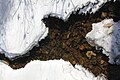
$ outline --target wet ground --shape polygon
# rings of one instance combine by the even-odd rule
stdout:
[[[118,65],[112,65],[108,63],[108,59],[106,56],[102,54],[102,50],[96,50],[96,48],[89,45],[87,42],[85,38],[85,35],[90,31],[91,31],[93,21],[94,22],[98,22],[106,18],[112,18],[115,20],[113,21],[118,21],[120,18],[120,9],[119,11],[120,6],[120,2],[115,2],[113,5],[113,2],[108,2],[99,10],[94,14],[88,14],[86,15],[82,14],[78,15],[78,13],[72,14],[67,21],[64,21],[60,19],[54,17],[44,18],[43,21],[49,28],[49,33],[47,37],[43,40],[39,42],[39,46],[37,47],[35,47],[28,53],[27,54],[15,59],[16,60],[11,61],[2,55],[0,55],[0,59],[4,60],[7,64],[9,64],[12,68],[17,69],[23,67],[29,62],[32,60],[42,60],[47,61],[45,60],[63,59],[70,62],[73,66],[77,64],[81,65],[90,71],[96,76],[102,73],[106,75],[108,79],[109,80],[120,80],[120,66]]]

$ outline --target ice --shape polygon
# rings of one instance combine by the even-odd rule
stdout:
[[[45,27],[44,23],[41,22],[42,17],[43,17],[41,13],[40,15],[40,10],[37,9],[41,6],[38,5],[41,5],[34,2],[35,1],[31,2],[31,0],[1,0],[0,5],[0,9],[2,12],[0,14],[0,29],[1,27],[0,32],[0,49],[1,53],[5,53],[5,56],[11,58],[21,55],[25,53],[29,50],[35,45],[37,44],[39,40],[43,39],[47,36],[48,32],[48,28]],[[38,8],[36,8],[37,6]]]
[[[103,54],[107,55],[109,58],[109,62],[112,64],[120,64],[120,32],[119,34],[120,30],[120,21],[116,22],[113,21],[113,19],[106,19],[102,21],[97,23],[93,23],[92,25],[92,29],[86,36],[86,38],[89,44],[93,45],[91,46],[101,47],[103,51]]]
[[[32,61],[25,66],[25,67],[20,69],[14,70],[7,65],[2,62],[0,62],[0,80],[108,80],[104,77],[106,76],[102,74],[96,77],[90,72],[81,66],[80,65],[76,65],[74,68],[70,63],[65,61],[61,59],[62,60],[56,60],[42,61],[36,60]]]

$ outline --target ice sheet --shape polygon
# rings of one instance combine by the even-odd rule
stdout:
[[[62,60],[56,60],[44,61],[40,61],[38,60],[32,61],[25,66],[25,67],[20,69],[14,70],[7,65],[2,62],[0,62],[0,80],[107,80],[103,74],[102,76],[102,74],[96,77],[90,72],[81,66],[80,65],[76,65],[75,68],[68,62],[65,61],[61,59]]]

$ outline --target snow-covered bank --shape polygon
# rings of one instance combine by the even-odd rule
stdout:
[[[87,6],[82,9],[81,9],[79,13],[83,12],[84,13],[85,13],[91,9],[92,9],[92,12],[95,12],[101,5],[107,1],[107,0],[69,0],[1,0],[0,3],[0,41],[0,52],[5,54],[5,56],[11,59],[11,58],[24,54],[34,46],[42,39],[43,39],[47,36],[48,32],[48,28],[46,28],[44,24],[41,20],[44,17],[48,17],[45,15],[50,14],[52,15],[50,16],[55,16],[63,19],[67,19],[72,11],[74,11],[83,6],[84,3]]]
[[[41,12],[38,9],[40,4],[37,4],[37,2],[35,6],[34,6],[33,2],[29,1],[31,0],[1,0],[0,3],[0,35],[0,51],[1,53],[5,53],[5,56],[12,58],[16,56],[21,55],[25,53],[29,50],[35,45],[37,44],[39,40],[43,39],[47,36],[48,32],[48,28],[46,28],[44,24],[41,21],[42,16],[43,18],[43,14],[38,14]],[[37,6],[37,10],[36,8]]]
[[[106,54],[109,58],[109,62],[112,64],[116,64],[114,63],[119,64],[120,64],[120,21],[116,22],[113,21],[113,19],[106,19],[102,21],[97,23],[93,23],[92,26],[92,31],[87,34],[86,37],[86,38],[89,44],[90,43],[92,46],[101,47],[103,51],[103,54]]]
[[[2,62],[0,62],[0,80],[106,80],[105,77],[106,76],[101,75],[96,77],[90,72],[81,66],[80,65],[76,65],[75,68],[68,62],[67,62],[63,60],[56,60],[44,61],[34,60],[36,61],[32,61],[25,66],[25,68],[21,68],[21,69],[14,70],[7,65]]]

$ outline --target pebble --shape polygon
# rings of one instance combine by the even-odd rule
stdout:
[[[104,62],[106,61],[102,60],[101,59],[100,64],[104,64]]]
[[[82,44],[79,48],[80,50],[84,50],[85,48],[84,44],[83,46]]]
[[[86,56],[90,59],[93,57],[97,56],[95,55],[97,54],[93,53],[93,51],[87,51]]]

